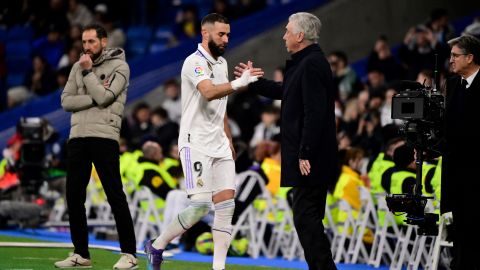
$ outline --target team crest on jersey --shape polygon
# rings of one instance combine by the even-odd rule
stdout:
[[[204,186],[204,183],[202,179],[200,178],[198,179],[197,180],[197,187],[201,187],[200,188]]]
[[[201,76],[205,75],[204,74],[204,69],[200,66],[196,66],[194,69],[194,73],[196,77]]]

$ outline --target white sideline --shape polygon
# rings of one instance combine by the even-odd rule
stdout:
[[[30,247],[34,248],[38,247],[55,248],[73,248],[73,244],[69,243],[61,243],[57,242],[43,243],[20,242],[19,242],[0,242],[0,247]],[[120,252],[121,251],[119,247],[115,247],[104,245],[89,245],[89,248],[94,248],[107,250]],[[174,255],[173,253],[168,251],[164,251],[163,253],[163,257],[171,257]],[[139,254],[144,254],[146,253],[142,250],[137,250],[138,255]]]

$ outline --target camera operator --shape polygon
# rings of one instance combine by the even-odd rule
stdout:
[[[443,153],[441,213],[452,212],[453,218],[453,237],[454,257],[450,267],[455,270],[464,269],[480,269],[477,256],[480,252],[480,233],[478,233],[478,224],[471,221],[480,219],[480,212],[473,207],[478,206],[478,192],[480,188],[480,181],[472,178],[472,169],[478,167],[478,159],[472,157],[471,153],[480,153],[480,136],[474,125],[478,120],[478,100],[480,100],[480,77],[479,73],[480,65],[480,40],[472,36],[465,35],[448,41],[451,48],[450,61],[451,71],[456,74],[446,81],[447,97],[446,101],[445,134],[445,142]]]

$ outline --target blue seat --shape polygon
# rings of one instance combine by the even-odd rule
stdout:
[[[157,41],[170,42],[174,37],[173,31],[173,27],[169,25],[165,25],[158,27],[155,31],[153,37],[154,41]]]
[[[136,40],[129,40],[127,43],[126,49],[127,53],[127,59],[128,59],[143,55],[146,53],[148,48],[149,42],[145,40],[138,39]]]
[[[5,55],[6,53],[6,58],[7,60],[20,59],[30,59],[31,50],[31,46],[29,41],[23,40],[8,40],[6,44]]]
[[[27,73],[32,67],[32,60],[29,58],[24,58],[12,59],[10,58],[6,60],[6,64],[7,70],[10,73]]]
[[[152,36],[152,31],[150,27],[146,26],[131,26],[133,27],[129,27],[126,34],[128,40],[139,40],[137,39],[146,40],[150,40]]]
[[[24,73],[9,73],[7,76],[6,83],[7,89],[12,87],[24,85],[26,76]]]
[[[164,51],[168,49],[169,48],[169,44],[168,42],[158,41],[154,41],[149,47],[149,52],[152,54]]]
[[[33,29],[29,26],[25,26],[18,25],[14,26],[8,30],[7,39],[8,41],[21,40],[25,40],[30,41],[33,37]]]
[[[7,39],[8,32],[7,32],[6,28],[0,27],[0,43],[5,43]]]

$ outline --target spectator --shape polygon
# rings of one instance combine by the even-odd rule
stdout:
[[[67,71],[70,72],[70,70],[75,62],[77,62],[82,51],[77,47],[75,46],[73,47],[72,47],[63,55],[58,64],[58,69],[60,70],[64,68],[69,70]]]
[[[178,139],[179,131],[179,125],[175,122],[174,122],[169,119],[168,113],[163,107],[158,107],[154,110],[153,110],[150,116],[150,120],[152,127],[152,139],[160,144],[163,150],[163,155],[168,155],[170,152],[170,148],[173,143]]]
[[[472,23],[466,27],[462,34],[466,34],[474,36],[479,39],[480,39],[480,16],[477,16]]]
[[[150,141],[146,141],[142,147],[143,156],[139,157],[138,164],[135,168],[130,168],[138,172],[133,174],[136,176],[135,182],[141,185],[149,187],[152,192],[157,195],[160,199],[155,201],[157,207],[160,209],[164,209],[164,201],[170,191],[176,188],[177,184],[177,180],[170,175],[167,170],[164,170],[160,165],[164,159],[161,146],[158,143]]]
[[[253,148],[260,142],[265,140],[269,140],[271,139],[280,132],[280,128],[277,123],[280,118],[280,111],[277,107],[271,106],[267,106],[263,111],[261,115],[261,122],[256,125],[254,131],[253,137],[250,141],[249,146]]]
[[[334,82],[335,86],[337,90],[337,98],[343,103],[349,98],[358,92],[359,89],[361,89],[361,84],[354,70],[348,65],[348,61],[347,56],[344,52],[338,51],[329,54],[328,59],[333,74]]]
[[[239,0],[234,8],[235,12],[234,18],[238,18],[243,17],[249,15],[258,11],[262,9],[266,6],[266,1],[264,0]]]
[[[82,50],[82,46],[81,37],[82,27],[79,25],[71,25],[69,29],[65,39],[65,47],[68,48],[76,47],[77,48],[80,50]]]
[[[387,125],[392,124],[399,125],[403,123],[403,121],[399,119],[393,119],[391,118],[392,108],[392,100],[393,96],[397,94],[396,90],[393,86],[389,86],[391,87],[388,87],[385,93],[385,98],[384,102],[380,108],[381,120],[381,126],[383,127]]]
[[[428,21],[426,25],[429,28],[437,42],[446,45],[448,40],[452,39],[456,36],[455,31],[453,27],[449,22],[448,11],[442,8],[437,8],[431,11],[429,23]]]
[[[196,5],[185,5],[182,9],[177,15],[175,27],[174,32],[178,40],[191,39],[195,38],[199,34],[200,26],[198,16],[198,11]]]
[[[163,88],[165,96],[165,100],[163,101],[162,106],[168,113],[171,120],[179,124],[180,122],[182,112],[181,105],[181,93],[180,86],[176,79],[172,77],[172,79],[167,80],[164,84]]]
[[[35,95],[42,96],[52,92],[57,89],[56,79],[54,71],[53,72],[46,60],[41,56],[38,55],[33,57],[33,68],[31,72],[27,78],[27,85],[31,91]]]
[[[367,85],[369,89],[369,93],[371,94],[375,92],[381,91],[382,92],[384,91],[385,83],[386,83],[384,74],[381,70],[377,69],[373,69],[368,71],[367,78]]]
[[[429,70],[423,70],[419,72],[416,79],[417,82],[427,87],[433,87],[434,85],[433,71]]]
[[[352,139],[352,146],[356,146],[360,147],[364,149],[368,157],[376,157],[380,151],[382,146],[383,140],[382,132],[380,122],[380,113],[376,110],[370,110],[362,115],[359,120],[356,135]]]
[[[221,14],[228,18],[234,18],[234,13],[230,4],[229,1],[225,0],[214,0],[212,9],[211,9],[210,13],[216,13]]]
[[[26,87],[22,85],[20,86],[12,87],[8,89],[7,90],[7,108],[12,108],[21,104],[27,101],[31,98],[32,98],[32,92]]]
[[[70,25],[79,25],[83,27],[94,22],[94,19],[91,11],[82,3],[77,0],[69,0],[68,3],[68,8],[67,17],[70,23]]]
[[[373,49],[368,58],[367,63],[367,70],[381,70],[385,75],[385,81],[389,82],[400,79],[404,76],[403,71],[401,66],[392,54],[391,50],[389,46],[387,38],[384,36],[380,36],[376,41]]]
[[[62,33],[59,27],[53,24],[49,25],[49,31],[47,35],[40,38],[34,41],[32,45],[33,53],[37,55],[41,55],[48,62],[51,67],[57,67],[58,63],[64,52],[65,47],[65,43],[62,39]]]
[[[131,115],[123,119],[122,122],[120,134],[121,137],[126,139],[129,146],[130,150],[137,149],[141,148],[143,138],[148,135],[151,131],[150,114],[150,106],[144,102],[139,102],[135,107]]]
[[[399,47],[399,57],[403,66],[407,71],[406,78],[413,81],[421,70],[426,69],[435,70],[435,54],[439,53],[438,63],[444,63],[447,58],[445,54],[442,54],[442,45],[438,43],[430,29],[420,24],[419,26],[410,28],[405,36],[403,44]]]
[[[107,14],[103,18],[101,22],[105,28],[109,37],[107,47],[119,47],[123,48],[125,46],[126,40],[126,36],[123,30],[115,24],[111,16]]]

